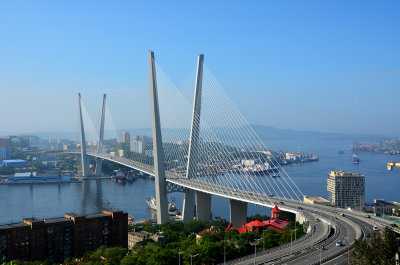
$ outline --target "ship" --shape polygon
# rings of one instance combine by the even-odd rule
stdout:
[[[357,154],[353,154],[352,159],[352,163],[354,164],[358,164],[359,162],[359,158],[355,155]]]
[[[340,149],[339,154],[344,154],[345,152],[341,150]]]
[[[112,177],[112,181],[115,182],[119,183],[120,184],[124,184],[126,180],[126,178],[123,172],[116,170],[115,169],[114,174]]]
[[[181,214],[180,210],[175,206],[175,199],[173,198],[171,198],[168,204],[168,212],[170,216],[176,216]],[[155,211],[157,211],[156,197],[152,197],[151,199],[146,199],[146,203],[147,202],[149,208]]]

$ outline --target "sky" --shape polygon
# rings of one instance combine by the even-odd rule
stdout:
[[[198,53],[205,53],[205,64],[250,124],[272,126],[285,129],[400,136],[400,1],[100,1],[14,1],[2,0],[0,6],[0,133],[24,133],[48,131],[72,131],[78,129],[77,93],[81,91],[84,104],[93,120],[98,120],[101,105],[102,93],[107,93],[109,106],[116,129],[150,127],[148,50],[153,50],[158,64],[178,88],[188,87],[188,81],[195,71]]]

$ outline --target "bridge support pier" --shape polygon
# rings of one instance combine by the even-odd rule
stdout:
[[[87,158],[86,149],[86,144],[84,128],[82,111],[81,102],[81,95],[82,94],[78,93],[79,107],[80,131],[81,149],[81,165],[82,177],[88,177],[89,173],[89,166]]]
[[[196,211],[197,219],[203,221],[210,221],[211,213],[211,194],[206,193],[198,191],[196,191]]]
[[[165,174],[163,145],[162,140],[160,120],[158,95],[156,74],[154,53],[151,51],[149,51],[149,61],[150,83],[151,106],[152,118],[153,153],[154,164],[155,182],[156,200],[157,210],[157,223],[160,224],[166,221],[168,221],[169,217],[168,210],[168,205]]]
[[[230,200],[230,221],[234,226],[238,228],[242,227],[242,224],[247,222],[247,203],[231,199]]]
[[[187,223],[193,220],[194,216],[194,207],[195,191],[190,189],[186,189],[185,192],[183,204],[183,212],[182,214],[184,223]]]
[[[103,97],[103,101],[101,118],[99,135],[98,148],[98,154],[102,152],[104,136],[104,128],[105,110],[106,98],[106,94],[104,94]],[[97,177],[101,177],[102,169],[102,159],[98,157],[96,159],[96,166],[95,173]]]

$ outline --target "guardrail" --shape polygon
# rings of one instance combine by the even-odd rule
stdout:
[[[315,224],[311,221],[310,216],[312,215],[306,214],[310,217],[308,217],[308,221],[310,222],[311,227],[311,231],[304,236],[297,240],[293,242],[292,241],[292,246],[297,246],[302,242],[306,240],[312,236],[314,234],[315,230]],[[266,251],[257,252],[256,254],[256,258],[267,254],[271,254],[280,250],[283,249],[287,248],[291,246],[290,242],[286,243],[286,244],[265,250]],[[246,261],[250,261],[254,259],[254,254],[250,254],[245,256],[231,260],[227,261],[226,264],[234,264]],[[310,246],[314,246],[319,244],[323,241],[328,237],[330,233],[330,231],[328,228],[323,237],[315,241],[310,244],[306,244],[305,247],[302,247],[303,250],[309,248]],[[257,263],[264,263],[270,261],[275,260],[275,258],[268,260],[272,257],[267,257],[261,261],[257,261]],[[295,251],[298,252],[299,250]],[[295,245],[293,245],[294,242]]]

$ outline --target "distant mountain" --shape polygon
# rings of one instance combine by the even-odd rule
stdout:
[[[266,140],[320,140],[338,140],[361,141],[378,141],[386,137],[383,136],[371,135],[350,134],[340,133],[314,132],[316,131],[299,131],[288,129],[281,129],[270,126],[256,125],[252,125],[252,127],[260,138],[265,141]]]
[[[299,131],[288,129],[281,129],[270,126],[258,125],[253,125],[251,126],[260,138],[262,141],[281,140],[346,140],[351,142],[355,141],[366,142],[376,142],[385,138],[384,136],[374,135],[349,134],[341,133],[332,133],[309,131]],[[29,134],[25,133],[23,135],[35,135],[45,139],[48,138],[59,139],[64,138],[79,141],[80,133],[71,131],[69,132],[34,132]],[[116,134],[120,139],[122,131],[127,131],[131,133],[131,137],[135,135],[143,135],[150,136],[152,135],[151,128],[130,128],[132,129],[117,130]],[[167,129],[170,136],[174,130],[178,131],[178,129]],[[115,132],[110,134],[110,133],[105,132],[106,138],[111,138],[107,135],[115,135]],[[168,135],[163,136],[163,140],[168,141]],[[219,135],[224,130],[218,129],[216,131]],[[5,136],[10,134],[0,133],[0,136]],[[11,134],[14,135],[21,135],[23,134]],[[188,136],[189,130],[186,133]]]

